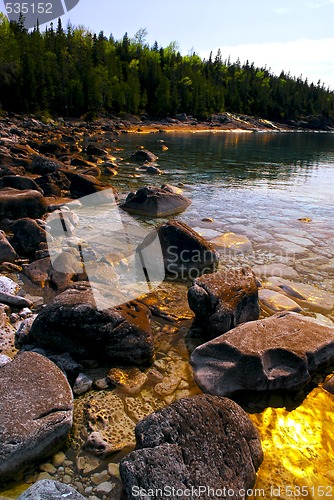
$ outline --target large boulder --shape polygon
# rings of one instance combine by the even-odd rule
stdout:
[[[84,500],[84,497],[73,488],[67,484],[64,484],[60,482],[49,479],[45,479],[36,482],[31,486],[23,493],[18,497],[18,500]]]
[[[142,243],[138,246],[137,251],[139,252],[149,246],[158,234],[161,246],[166,275],[175,279],[181,278],[187,280],[193,279],[205,272],[212,272],[218,263],[218,255],[210,243],[183,222],[174,220],[161,225],[155,230],[148,234]]]
[[[13,361],[0,368],[0,399],[1,403],[0,422],[0,480],[11,476],[33,462],[45,458],[53,453],[65,443],[72,425],[72,416],[73,398],[71,389],[65,376],[57,366],[46,358],[36,353],[28,352],[18,355]]]
[[[166,491],[174,489],[183,492],[182,496],[198,497],[208,499],[213,497],[210,491],[219,492],[219,497],[226,499],[231,497],[231,490],[235,491],[233,496],[245,499],[245,493],[239,496],[239,492],[253,487],[256,479],[256,472],[262,461],[263,455],[258,432],[244,411],[235,403],[228,399],[202,395],[191,398],[182,399],[150,415],[137,424],[135,432],[137,444],[136,450],[127,455],[121,462],[120,471],[127,499],[132,499],[138,497],[138,491],[156,490]]]
[[[27,217],[34,218],[38,218],[45,214],[47,210],[47,204],[45,199],[39,191],[31,190],[19,190],[12,188],[4,188],[0,190],[0,219],[4,218],[17,219]]]
[[[212,337],[216,337],[225,333],[241,323],[258,319],[260,311],[258,296],[258,283],[253,271],[249,268],[240,268],[238,269],[231,269],[213,274],[208,274],[196,279],[188,291],[188,299],[189,305],[195,314],[198,321],[210,335]]]
[[[306,317],[294,312],[280,312],[268,318],[240,325],[229,332],[196,348],[191,355],[191,361],[196,381],[204,392],[222,396],[230,396],[239,391],[250,390],[254,391],[291,390],[298,390],[307,384],[317,369],[334,361],[334,328],[319,323],[312,318]]]
[[[157,188],[148,186],[140,189],[135,193],[130,193],[127,197],[125,202],[120,207],[130,213],[156,218],[161,217],[165,217],[182,212],[191,204],[190,200],[179,193],[175,193],[167,188]]]
[[[149,311],[147,307],[135,301],[111,308],[97,309],[95,300],[97,291],[93,293],[89,285],[83,282],[71,286],[52,301],[39,313],[28,335],[18,339],[19,343],[37,345],[60,353],[67,352],[76,357],[140,365],[151,361],[153,354],[153,348],[149,318]]]

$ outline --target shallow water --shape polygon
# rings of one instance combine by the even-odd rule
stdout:
[[[114,185],[122,192],[136,189],[146,184],[158,185],[164,183],[177,184],[182,181],[184,193],[194,202],[179,218],[194,227],[201,227],[203,235],[209,237],[221,232],[233,232],[247,236],[252,244],[252,251],[247,253],[247,261],[252,265],[274,262],[286,263],[296,267],[302,281],[319,286],[329,291],[333,291],[334,265],[334,210],[333,203],[334,181],[334,135],[329,133],[170,133],[166,134],[131,135],[127,134],[120,137],[119,146],[125,149],[118,154],[124,160],[118,176],[112,179]],[[158,164],[164,174],[160,176],[148,175],[126,161],[139,144],[159,155]],[[202,223],[201,218],[211,217],[214,223]],[[162,145],[167,145],[168,151],[162,151]]]

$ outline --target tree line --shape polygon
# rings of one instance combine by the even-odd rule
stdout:
[[[179,113],[185,113],[201,119],[226,111],[256,116],[284,122],[312,115],[322,115],[331,122],[334,117],[334,93],[319,81],[316,85],[301,76],[297,78],[283,72],[276,76],[266,67],[259,68],[248,62],[243,64],[224,59],[220,51],[206,59],[202,59],[195,53],[185,56],[180,55],[176,41],[164,48],[155,43],[150,47],[146,42],[146,29],[140,29],[133,39],[126,33],[121,40],[115,40],[113,36],[106,37],[102,31],[97,35],[82,27],[74,27],[69,24],[65,30],[59,18],[56,28],[52,24],[42,32],[38,26],[28,32],[24,27],[24,18],[12,23],[0,12],[0,109],[16,112],[32,113],[45,112],[56,115],[78,117],[83,115],[106,114],[147,114],[153,117],[174,116]]]

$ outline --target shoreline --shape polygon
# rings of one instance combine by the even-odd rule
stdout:
[[[24,115],[5,112],[0,118],[0,122],[6,122],[14,126],[19,122],[31,121],[45,126],[64,127],[77,127],[90,129],[101,127],[110,133],[111,129],[117,135],[125,133],[138,134],[165,133],[262,133],[271,132],[269,133],[303,132],[330,133],[334,132],[334,127],[324,122],[319,118],[318,126],[306,121],[283,123],[272,121],[261,118],[225,112],[217,115],[213,115],[209,120],[201,121],[183,114],[176,118],[157,119],[146,117],[141,117],[129,114],[122,117],[99,117],[89,122],[82,117],[66,117],[52,118],[41,115]]]

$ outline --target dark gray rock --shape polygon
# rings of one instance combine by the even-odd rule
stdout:
[[[19,190],[11,188],[0,189],[0,218],[18,219],[26,217],[35,218],[40,218],[47,210],[47,204],[45,199],[39,191],[31,190]]]
[[[13,246],[14,244],[17,248],[18,253],[30,254],[35,252],[40,243],[47,241],[47,236],[46,232],[36,221],[29,218],[24,218],[16,221],[11,225],[11,229],[14,235],[14,239]]]
[[[260,311],[258,296],[258,283],[254,273],[250,268],[241,268],[239,269],[231,269],[213,274],[207,274],[195,280],[192,286],[188,291],[188,298],[189,306],[195,314],[198,321],[204,328],[212,338],[223,334],[240,324],[249,321],[258,320]]]
[[[256,472],[262,461],[263,455],[258,432],[244,411],[235,403],[228,399],[202,395],[180,400],[150,415],[137,424],[135,432],[137,444],[136,450],[127,455],[121,462],[120,471],[127,499],[134,499],[138,488],[148,489],[163,489],[167,487],[183,490],[186,494],[193,489],[198,492],[200,486],[217,490],[232,489],[236,492],[253,487],[256,479]],[[208,490],[201,492],[200,499],[212,498]],[[229,498],[227,493],[220,496],[225,499]],[[191,498],[195,496],[188,493]],[[154,494],[152,498],[158,498]]]
[[[23,493],[18,497],[18,500],[84,500],[84,497],[73,488],[70,486],[53,480],[45,479],[35,483],[31,486]]]
[[[0,399],[1,403],[0,422],[0,480],[10,477],[34,461],[40,460],[52,454],[64,444],[72,425],[72,416],[73,398],[71,389],[66,378],[56,365],[37,353],[26,352],[19,355],[11,362],[0,369]]]
[[[47,175],[47,174],[55,172],[60,169],[64,167],[64,165],[58,161],[56,160],[51,159],[47,157],[39,155],[35,155],[32,160],[31,169],[33,173],[41,175]]]
[[[7,239],[5,234],[4,231],[0,230],[0,263],[7,262],[9,262],[14,263],[17,258],[18,257],[15,250],[12,246]]]
[[[153,347],[149,319],[149,311],[147,307],[135,301],[102,310],[97,309],[94,297],[90,286],[86,283],[78,283],[70,287],[54,299],[40,312],[27,336],[21,339],[22,344],[32,344],[63,353],[65,351],[76,357],[87,359],[97,359],[138,365],[149,362],[153,355]]]
[[[258,391],[270,391],[279,389],[288,390],[298,390],[307,384],[317,369],[334,361],[334,328],[319,323],[313,319],[293,312],[280,312],[268,318],[240,325],[227,333],[196,348],[191,355],[191,362],[194,372],[195,380],[204,392],[216,395],[229,396],[239,391],[247,390]]]
[[[172,278],[176,279],[191,280],[197,277],[204,272],[212,272],[218,263],[218,255],[211,244],[209,243],[191,228],[181,221],[172,220],[164,224],[160,225],[157,229],[148,234],[142,243],[137,247],[137,253],[149,246],[156,237],[157,233],[160,241],[166,274]]]
[[[152,217],[165,217],[182,212],[191,204],[190,200],[179,193],[176,193],[164,188],[146,187],[140,189],[135,193],[130,193],[127,197],[125,203],[120,207],[130,213]]]
[[[111,202],[118,198],[116,190],[111,186],[106,187],[97,179],[94,176],[68,172],[67,176],[70,180],[70,191],[74,196],[79,197],[85,197],[92,194],[104,192],[105,198],[106,196],[105,202],[109,201],[107,198],[109,194],[111,197]]]
[[[146,162],[155,162],[158,158],[158,156],[157,156],[151,152],[145,149],[140,149],[131,155],[130,160],[131,161],[138,163],[143,164]]]

